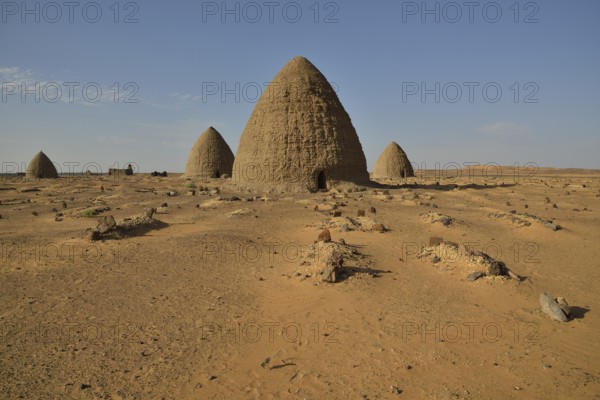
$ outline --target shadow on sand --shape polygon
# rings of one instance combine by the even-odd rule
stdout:
[[[571,306],[570,309],[570,317],[572,317],[572,319],[583,319],[586,313],[590,311],[590,309],[582,307],[575,306]]]
[[[486,184],[482,185],[473,183],[461,185],[457,184],[435,184],[437,183],[430,184],[408,183],[392,185],[393,184],[387,184],[371,181],[371,184],[367,185],[366,187],[374,189],[385,189],[389,190],[396,189],[422,189],[431,190],[450,191],[458,188],[459,190],[468,189],[472,189],[481,190],[486,189],[505,188],[517,186],[515,183],[507,184],[505,183],[488,185]]]

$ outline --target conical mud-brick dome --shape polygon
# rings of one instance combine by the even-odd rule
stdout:
[[[385,179],[400,179],[414,176],[414,172],[411,164],[406,154],[398,144],[392,141],[385,149],[377,161],[372,174],[372,178]]]
[[[58,178],[58,174],[56,169],[54,165],[50,159],[41,151],[35,155],[28,165],[26,172],[26,178],[36,179],[39,178]]]
[[[211,178],[220,178],[224,173],[231,176],[234,157],[232,151],[219,132],[212,127],[210,127],[202,133],[195,143],[189,155],[186,165],[185,177]]]
[[[256,105],[242,134],[233,169],[233,181],[242,185],[268,189],[277,189],[295,191],[318,190],[339,182],[368,183],[369,179],[363,150],[352,122],[333,89],[321,72],[304,57],[295,57],[280,71],[268,86]]]

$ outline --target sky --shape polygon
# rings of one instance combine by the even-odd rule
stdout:
[[[23,171],[33,155],[42,149],[65,173],[119,167],[132,163],[139,172],[162,171],[183,172],[187,156],[199,134],[213,125],[236,153],[241,133],[264,87],[293,56],[306,56],[331,82],[357,130],[370,169],[389,142],[396,141],[419,169],[469,164],[600,168],[600,2],[594,0],[571,2],[551,0],[537,1],[314,1],[102,1],[46,2],[0,0],[0,160],[3,172]]]

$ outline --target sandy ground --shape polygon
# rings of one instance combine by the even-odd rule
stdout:
[[[429,175],[407,180],[418,185],[387,189],[295,195],[273,193],[248,201],[254,194],[229,192],[190,195],[179,176],[85,177],[29,182],[4,178],[0,183],[0,398],[5,399],[458,399],[600,399],[600,299],[598,285],[600,278],[600,171],[543,169],[516,177],[508,171],[501,180],[487,181],[479,173],[454,179]],[[416,256],[433,236],[468,246],[502,261],[525,280],[486,277],[470,283],[466,278],[470,270],[464,258],[437,261]],[[343,239],[357,257],[351,275],[337,283],[322,283],[310,249],[324,226],[329,226],[334,243]],[[132,217],[167,202],[166,213],[154,215],[166,226],[134,236],[90,242],[84,235],[100,216]],[[538,298],[542,291],[567,298],[574,318],[565,323],[555,322],[539,310]],[[426,218],[429,211],[452,218],[449,226]],[[554,231],[524,213],[553,221],[563,229]],[[223,181],[194,182],[216,190]],[[372,223],[382,223],[388,230],[383,233],[370,230]],[[87,209],[97,207],[98,216],[85,217]],[[356,218],[358,210],[366,210],[365,218]]]

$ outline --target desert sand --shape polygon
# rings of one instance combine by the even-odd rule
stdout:
[[[155,178],[146,174],[30,180],[4,178],[0,183],[0,392],[5,399],[398,399],[583,399],[600,397],[599,288],[600,273],[600,171],[543,169],[516,177],[507,167],[501,180],[487,181],[477,172],[454,179],[436,177],[434,172],[418,171],[416,176],[386,187],[365,186],[362,190],[331,189],[313,194],[269,193],[265,195],[233,191],[224,179],[188,181],[176,174]],[[485,276],[471,282],[466,276],[480,268],[465,255],[449,257],[418,256],[439,239],[488,254],[523,279]],[[96,227],[98,218],[111,215],[118,221],[137,216],[155,207],[154,219],[162,222],[150,228],[90,241],[86,230]],[[569,322],[557,322],[542,312],[537,299],[543,291],[566,299],[572,308]],[[344,255],[344,265],[334,284],[321,277],[323,246],[338,246]],[[314,244],[324,227],[329,229],[332,242]]]

